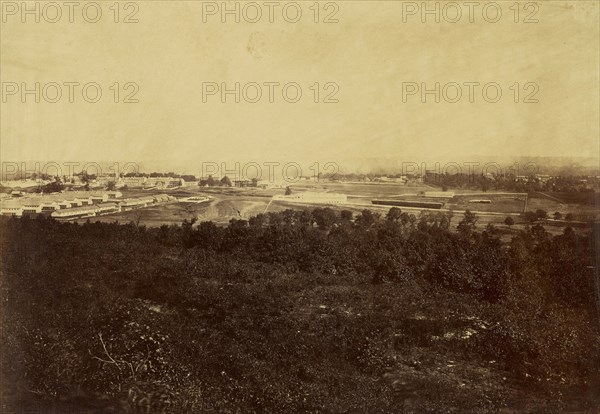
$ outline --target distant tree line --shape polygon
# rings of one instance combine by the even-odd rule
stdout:
[[[158,178],[163,178],[161,177],[170,178],[175,178],[179,179],[180,178],[186,181],[197,181],[197,176],[190,174],[179,174],[172,172],[163,173],[161,172],[153,172],[149,173],[137,172],[130,172],[123,175],[125,177],[135,177]]]
[[[513,174],[496,174],[491,177],[480,174],[448,173],[442,174],[432,173],[428,173],[423,176],[424,183],[439,186],[443,188],[462,189],[471,189],[483,191],[494,190],[501,190],[513,192],[525,192],[529,193],[538,192],[559,192],[578,193],[576,192],[589,193],[600,189],[600,181],[594,177],[580,176],[567,176],[551,177],[542,179],[531,176],[524,178],[520,178]]]

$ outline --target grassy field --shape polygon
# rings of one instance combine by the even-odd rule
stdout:
[[[594,206],[600,206],[600,193],[588,192],[572,192],[568,193],[564,192],[553,192],[551,196],[562,201],[563,203],[570,204],[574,204]],[[539,193],[542,194],[547,195],[547,193]]]
[[[459,194],[452,198],[449,203],[449,207],[459,210],[464,210],[468,209],[488,212],[509,213],[520,213],[524,210],[526,198],[527,198],[526,194],[516,194],[495,193],[489,192],[484,194],[479,193],[475,194]],[[490,200],[491,204],[471,203],[469,201],[475,199],[483,199]]]
[[[350,197],[392,197],[404,194],[417,194],[422,191],[437,191],[436,189],[427,185],[416,183],[403,184],[397,183],[351,183],[308,182],[289,185],[291,188],[303,191],[307,190],[312,191],[320,191],[340,193],[348,195]]]

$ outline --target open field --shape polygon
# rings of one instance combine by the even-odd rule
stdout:
[[[326,182],[305,182],[290,185],[291,188],[300,190],[333,192],[346,194],[349,198],[356,197],[364,198],[385,197],[393,197],[405,194],[417,194],[422,191],[438,191],[434,188],[423,183],[410,183],[406,184],[396,183],[348,183]]]
[[[478,193],[466,194],[462,193],[458,194],[449,201],[448,208],[451,208],[459,210],[467,210],[465,209],[502,213],[521,213],[524,209],[527,196],[526,194],[518,193],[500,193],[489,192],[485,193]],[[468,201],[478,199],[490,200],[491,204],[475,203],[471,203]]]
[[[555,192],[550,194],[551,198],[552,197],[559,200],[563,203],[571,205],[579,205],[600,206],[600,193],[588,192]],[[545,193],[538,193],[544,195],[550,195]]]

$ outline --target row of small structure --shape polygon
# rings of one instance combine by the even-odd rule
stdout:
[[[0,200],[0,215],[19,216],[37,214],[45,214],[58,219],[73,219],[115,213],[130,210],[173,200],[170,196],[164,194],[132,198],[122,198],[122,193],[118,191],[108,191],[104,192],[68,192],[47,194],[35,197],[4,198]]]

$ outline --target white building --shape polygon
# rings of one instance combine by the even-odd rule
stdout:
[[[22,180],[4,180],[0,181],[0,186],[14,188],[29,188],[46,185],[52,181],[46,180],[20,179]]]
[[[115,191],[106,191],[108,198],[113,199],[122,197],[122,192],[114,190]]]
[[[35,198],[24,198],[20,200],[23,208],[23,213],[38,214],[42,212],[42,202],[41,198],[37,197]]]
[[[0,202],[0,215],[15,216],[21,217],[23,213],[23,208],[21,204],[17,200],[3,199]]]
[[[109,196],[107,193],[95,193],[90,195],[90,198],[93,203],[100,203],[105,202],[108,200]]]
[[[145,207],[155,203],[154,197],[140,197],[138,198],[127,198],[119,201],[120,206],[124,210],[132,210],[130,209]]]
[[[51,213],[51,217],[58,219],[71,219],[91,217],[95,216],[99,212],[99,208],[95,206],[81,206],[83,207],[78,207],[55,211]]]
[[[29,214],[36,214],[45,213],[102,203],[108,201],[109,196],[119,197],[123,194],[119,192],[85,192],[81,191],[73,192],[67,191],[58,193],[42,194],[32,196],[15,197],[6,199],[2,199],[0,214],[20,216],[24,213]]]
[[[43,201],[41,204],[41,210],[44,211],[51,211],[60,210],[61,208],[61,204],[52,200],[46,200],[48,201]]]
[[[154,202],[157,203],[161,203],[168,202],[172,200],[172,197],[168,195],[164,194],[160,194],[153,196]]]
[[[119,204],[115,203],[102,203],[96,205],[97,209],[97,214],[99,215],[103,214],[107,214],[119,212],[121,211],[121,208]]]

